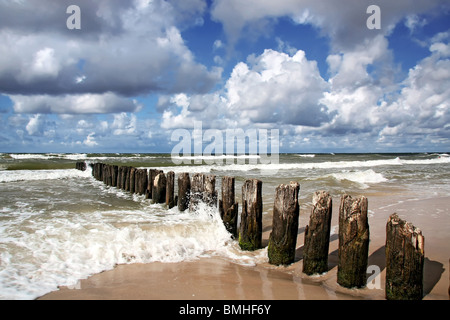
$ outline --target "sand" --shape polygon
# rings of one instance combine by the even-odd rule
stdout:
[[[372,288],[348,289],[340,287],[336,282],[338,255],[338,234],[331,235],[329,254],[329,271],[322,275],[308,277],[302,273],[302,252],[304,229],[308,222],[310,211],[308,205],[304,205],[301,211],[295,264],[285,267],[277,267],[264,263],[254,266],[243,266],[220,257],[210,257],[178,263],[159,263],[119,265],[112,270],[103,272],[81,281],[74,287],[63,287],[40,298],[42,300],[214,300],[344,300],[355,299],[384,300],[385,272],[385,226],[390,214],[397,212],[401,218],[410,222],[421,229],[425,238],[424,300],[448,300],[450,244],[450,197],[442,197],[420,200],[406,194],[399,195],[390,195],[369,195],[369,218],[370,230],[369,265],[376,266],[381,272],[380,277],[371,283]],[[334,197],[333,202],[333,216],[332,227],[338,224],[338,215],[339,197]],[[264,225],[263,243],[267,243],[270,232],[270,226]]]

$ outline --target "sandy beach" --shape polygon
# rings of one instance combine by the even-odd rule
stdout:
[[[338,239],[337,234],[339,197],[333,197],[333,216],[332,225],[337,233],[331,235],[329,254],[329,272],[315,276],[307,276],[302,273],[302,250],[304,238],[304,227],[308,224],[310,211],[308,205],[303,205],[301,211],[295,264],[285,267],[277,267],[264,263],[253,266],[243,266],[220,257],[211,257],[177,263],[159,263],[118,265],[112,270],[103,272],[81,281],[75,287],[62,287],[57,291],[41,296],[39,300],[124,300],[128,299],[137,300],[346,300],[353,299],[380,300],[384,299],[385,274],[385,228],[389,215],[395,212],[405,219],[421,229],[425,238],[424,300],[447,300],[449,287],[450,227],[450,198],[444,197],[418,200],[405,194],[397,195],[369,195],[369,220],[370,228],[369,265],[377,266],[381,271],[378,284],[374,280],[374,288],[348,289],[339,286],[336,282],[338,255]],[[263,244],[267,244],[270,233],[270,217],[265,218],[263,228]]]

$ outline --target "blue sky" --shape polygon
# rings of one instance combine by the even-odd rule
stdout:
[[[0,152],[170,152],[177,142],[171,141],[171,134],[178,129],[192,130],[195,122],[200,120],[204,129],[278,129],[280,133],[280,152],[415,152],[450,151],[450,5],[446,0],[346,1],[280,0],[186,0],[182,1],[144,0],[129,1],[113,0],[64,0],[56,2],[49,0],[17,0],[0,2],[0,123],[3,129],[0,133]],[[81,10],[81,30],[68,30],[66,8],[76,4]],[[381,29],[368,30],[366,8],[374,4],[380,8]]]

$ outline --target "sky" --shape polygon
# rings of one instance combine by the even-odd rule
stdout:
[[[177,129],[193,130],[195,124],[201,123],[203,130],[213,129],[224,134],[227,129],[279,130],[279,152],[315,153],[324,152],[450,152],[450,2],[446,0],[277,0],[98,0],[0,0],[0,152],[44,153],[49,152],[84,153],[109,152],[152,153],[171,152],[178,142],[171,138]],[[68,10],[71,5],[79,6],[80,15]],[[74,22],[79,22],[79,28],[68,28]],[[366,10],[375,4],[380,11]]]

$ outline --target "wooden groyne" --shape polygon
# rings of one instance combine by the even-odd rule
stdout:
[[[369,241],[368,206],[368,199],[362,196],[354,200],[350,195],[345,195],[341,197],[339,213],[339,232],[338,269],[337,280],[340,285],[349,288],[355,287],[360,288],[366,285],[367,276],[366,272],[368,263]]]
[[[423,293],[423,278],[424,256],[424,238],[420,229],[405,221],[399,218],[397,214],[392,214],[389,219],[386,226],[386,299],[391,300],[417,300],[422,299]]]
[[[328,254],[331,228],[332,208],[332,197],[328,192],[322,191],[317,191],[313,197],[313,207],[309,222],[305,229],[303,255],[303,272],[308,275],[320,274],[328,271]]]
[[[240,216],[240,223],[238,227],[238,204],[235,199],[235,177],[221,177],[221,200],[218,199],[215,175],[180,173],[177,178],[174,172],[165,173],[156,169],[140,169],[132,167],[95,163],[90,165],[93,177],[109,186],[136,194],[143,195],[154,203],[165,204],[168,209],[175,207],[180,211],[195,211],[201,202],[213,207],[217,207],[226,229],[239,243],[242,250],[257,250],[262,248],[262,215],[263,211],[262,192],[262,181],[255,179],[246,180],[242,187],[242,208]],[[420,230],[393,214],[389,219],[386,228],[386,280],[385,291],[387,299],[423,299],[424,238]],[[349,288],[361,288],[366,286],[369,244],[368,199],[362,196],[355,199],[348,195],[342,195],[339,210],[339,238],[337,284]],[[276,187],[274,204],[272,230],[267,250],[270,265],[288,265],[295,262],[296,244],[298,235],[300,186],[296,181],[289,184]],[[319,191],[313,194],[313,206],[309,222],[305,229],[303,252],[303,271],[306,275],[321,274],[328,271],[328,262],[332,208],[332,200],[330,194],[324,191]],[[83,162],[76,162],[76,169],[86,171],[87,165]],[[175,180],[178,187],[175,191]]]

